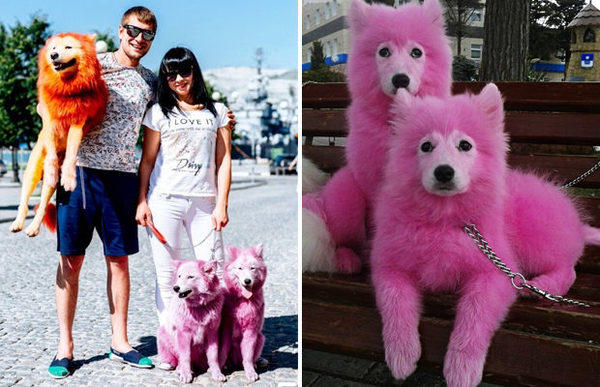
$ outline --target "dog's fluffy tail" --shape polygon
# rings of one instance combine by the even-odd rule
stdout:
[[[586,225],[583,227],[583,231],[585,242],[586,244],[595,245],[600,245],[600,229]]]
[[[55,234],[57,226],[57,209],[55,204],[51,202],[47,204],[46,211],[44,215],[43,222],[44,226],[51,232]],[[33,208],[36,213],[39,207],[39,203]]]
[[[329,178],[328,174],[318,168],[315,163],[304,157],[302,159],[302,194],[319,191],[320,189],[325,183]]]

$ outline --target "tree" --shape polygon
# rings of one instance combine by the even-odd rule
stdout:
[[[457,50],[456,55],[462,55],[462,39],[468,36],[467,27],[476,9],[481,9],[482,5],[479,0],[446,0],[446,18],[449,32],[457,38]]]
[[[477,65],[472,61],[463,56],[455,56],[453,60],[452,71],[452,77],[453,81],[471,81],[475,79],[477,74]]]
[[[311,57],[311,68],[302,74],[302,78],[303,82],[342,82],[346,79],[342,73],[330,70],[325,64],[323,49],[323,47],[319,40],[313,42]]]
[[[325,60],[324,51],[322,43],[319,40],[313,41],[312,48],[310,64],[311,62],[311,70],[318,70],[321,68],[325,67]]]
[[[118,40],[115,39],[110,31],[102,32],[97,31],[99,30],[94,30],[94,32],[97,36],[95,41],[104,41],[107,45],[107,52],[113,52],[117,50],[118,48],[118,43],[117,45]]]
[[[566,28],[586,4],[586,0],[532,0],[531,4],[530,25],[530,58],[550,59],[553,57],[563,60],[568,64],[570,57],[570,30]]]
[[[37,79],[37,53],[44,44],[49,35],[48,29],[49,25],[43,18],[33,17],[29,25],[19,23],[8,32],[3,25],[0,31],[0,125],[0,146],[10,147],[13,155],[13,161],[12,166],[14,174],[13,181],[18,181],[18,173],[17,152],[20,144],[34,142],[41,127],[41,121],[36,113],[37,99],[36,83]]]
[[[527,75],[528,65],[529,20],[530,0],[487,0],[484,28],[484,40],[480,76],[480,80],[489,81],[524,81]]]

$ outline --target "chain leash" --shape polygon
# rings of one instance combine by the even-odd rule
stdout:
[[[554,302],[568,304],[585,307],[590,307],[590,305],[579,301],[552,294],[536,287],[528,283],[525,278],[521,273],[515,273],[497,256],[474,224],[464,226],[463,230],[471,237],[477,246],[487,258],[505,274],[510,278],[513,287],[518,290],[525,288],[534,293]],[[520,279],[515,283],[515,278]]]
[[[593,166],[588,170],[570,182],[561,186],[561,189],[569,188],[573,186],[586,178],[594,172],[599,168],[600,168],[600,161]]]

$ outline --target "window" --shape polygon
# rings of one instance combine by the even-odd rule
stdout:
[[[330,57],[332,55],[331,52],[331,46],[330,41],[327,41],[324,46],[324,56],[326,57]]]
[[[338,38],[334,39],[332,47],[332,56],[337,56],[338,54],[338,41],[337,39]]]
[[[584,33],[583,40],[583,42],[595,42],[595,34],[593,30],[589,28],[588,27]]]
[[[307,57],[308,55],[307,62],[311,62],[312,56],[312,47],[309,47],[307,51]]]
[[[331,7],[329,2],[328,1],[325,5],[324,16],[326,21],[327,20],[331,17]]]
[[[333,4],[331,10],[331,15],[332,17],[336,15],[337,14],[338,2],[337,0],[333,0]]]
[[[482,20],[482,9],[474,9],[472,13],[469,18],[469,21],[472,22],[481,22]]]
[[[315,14],[315,25],[319,25],[320,23],[320,9],[317,8]]]
[[[306,30],[310,29],[310,15],[306,15],[305,20],[305,28]]]
[[[481,53],[482,45],[480,44],[471,44],[471,59],[473,60],[477,60],[481,59]]]

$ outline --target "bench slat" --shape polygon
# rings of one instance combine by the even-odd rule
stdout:
[[[538,82],[495,82],[504,97],[506,110],[547,111],[600,112],[600,89],[596,83],[590,82],[583,83],[569,82],[562,83]],[[313,83],[303,86],[302,91],[303,108],[344,108],[349,105],[350,99],[345,83]],[[461,93],[467,90],[477,94],[484,86],[485,82],[453,82],[453,94]]]
[[[513,142],[548,144],[591,145],[600,145],[600,114],[596,113],[550,112],[537,112],[507,111],[506,116],[506,129]],[[346,110],[303,110],[302,136],[346,137],[347,133]]]
[[[551,383],[567,385],[594,386],[600,379],[600,346],[587,344],[528,333],[523,333],[501,328],[496,332],[489,350],[484,370],[484,376],[502,375],[502,378],[510,378],[521,383]],[[303,299],[303,346],[337,352],[347,353],[380,361],[384,360],[380,318],[377,310],[373,308],[316,302],[310,299]],[[421,320],[419,328],[422,346],[422,363],[442,363],[453,322],[424,316]],[[557,366],[547,367],[553,364]]]

